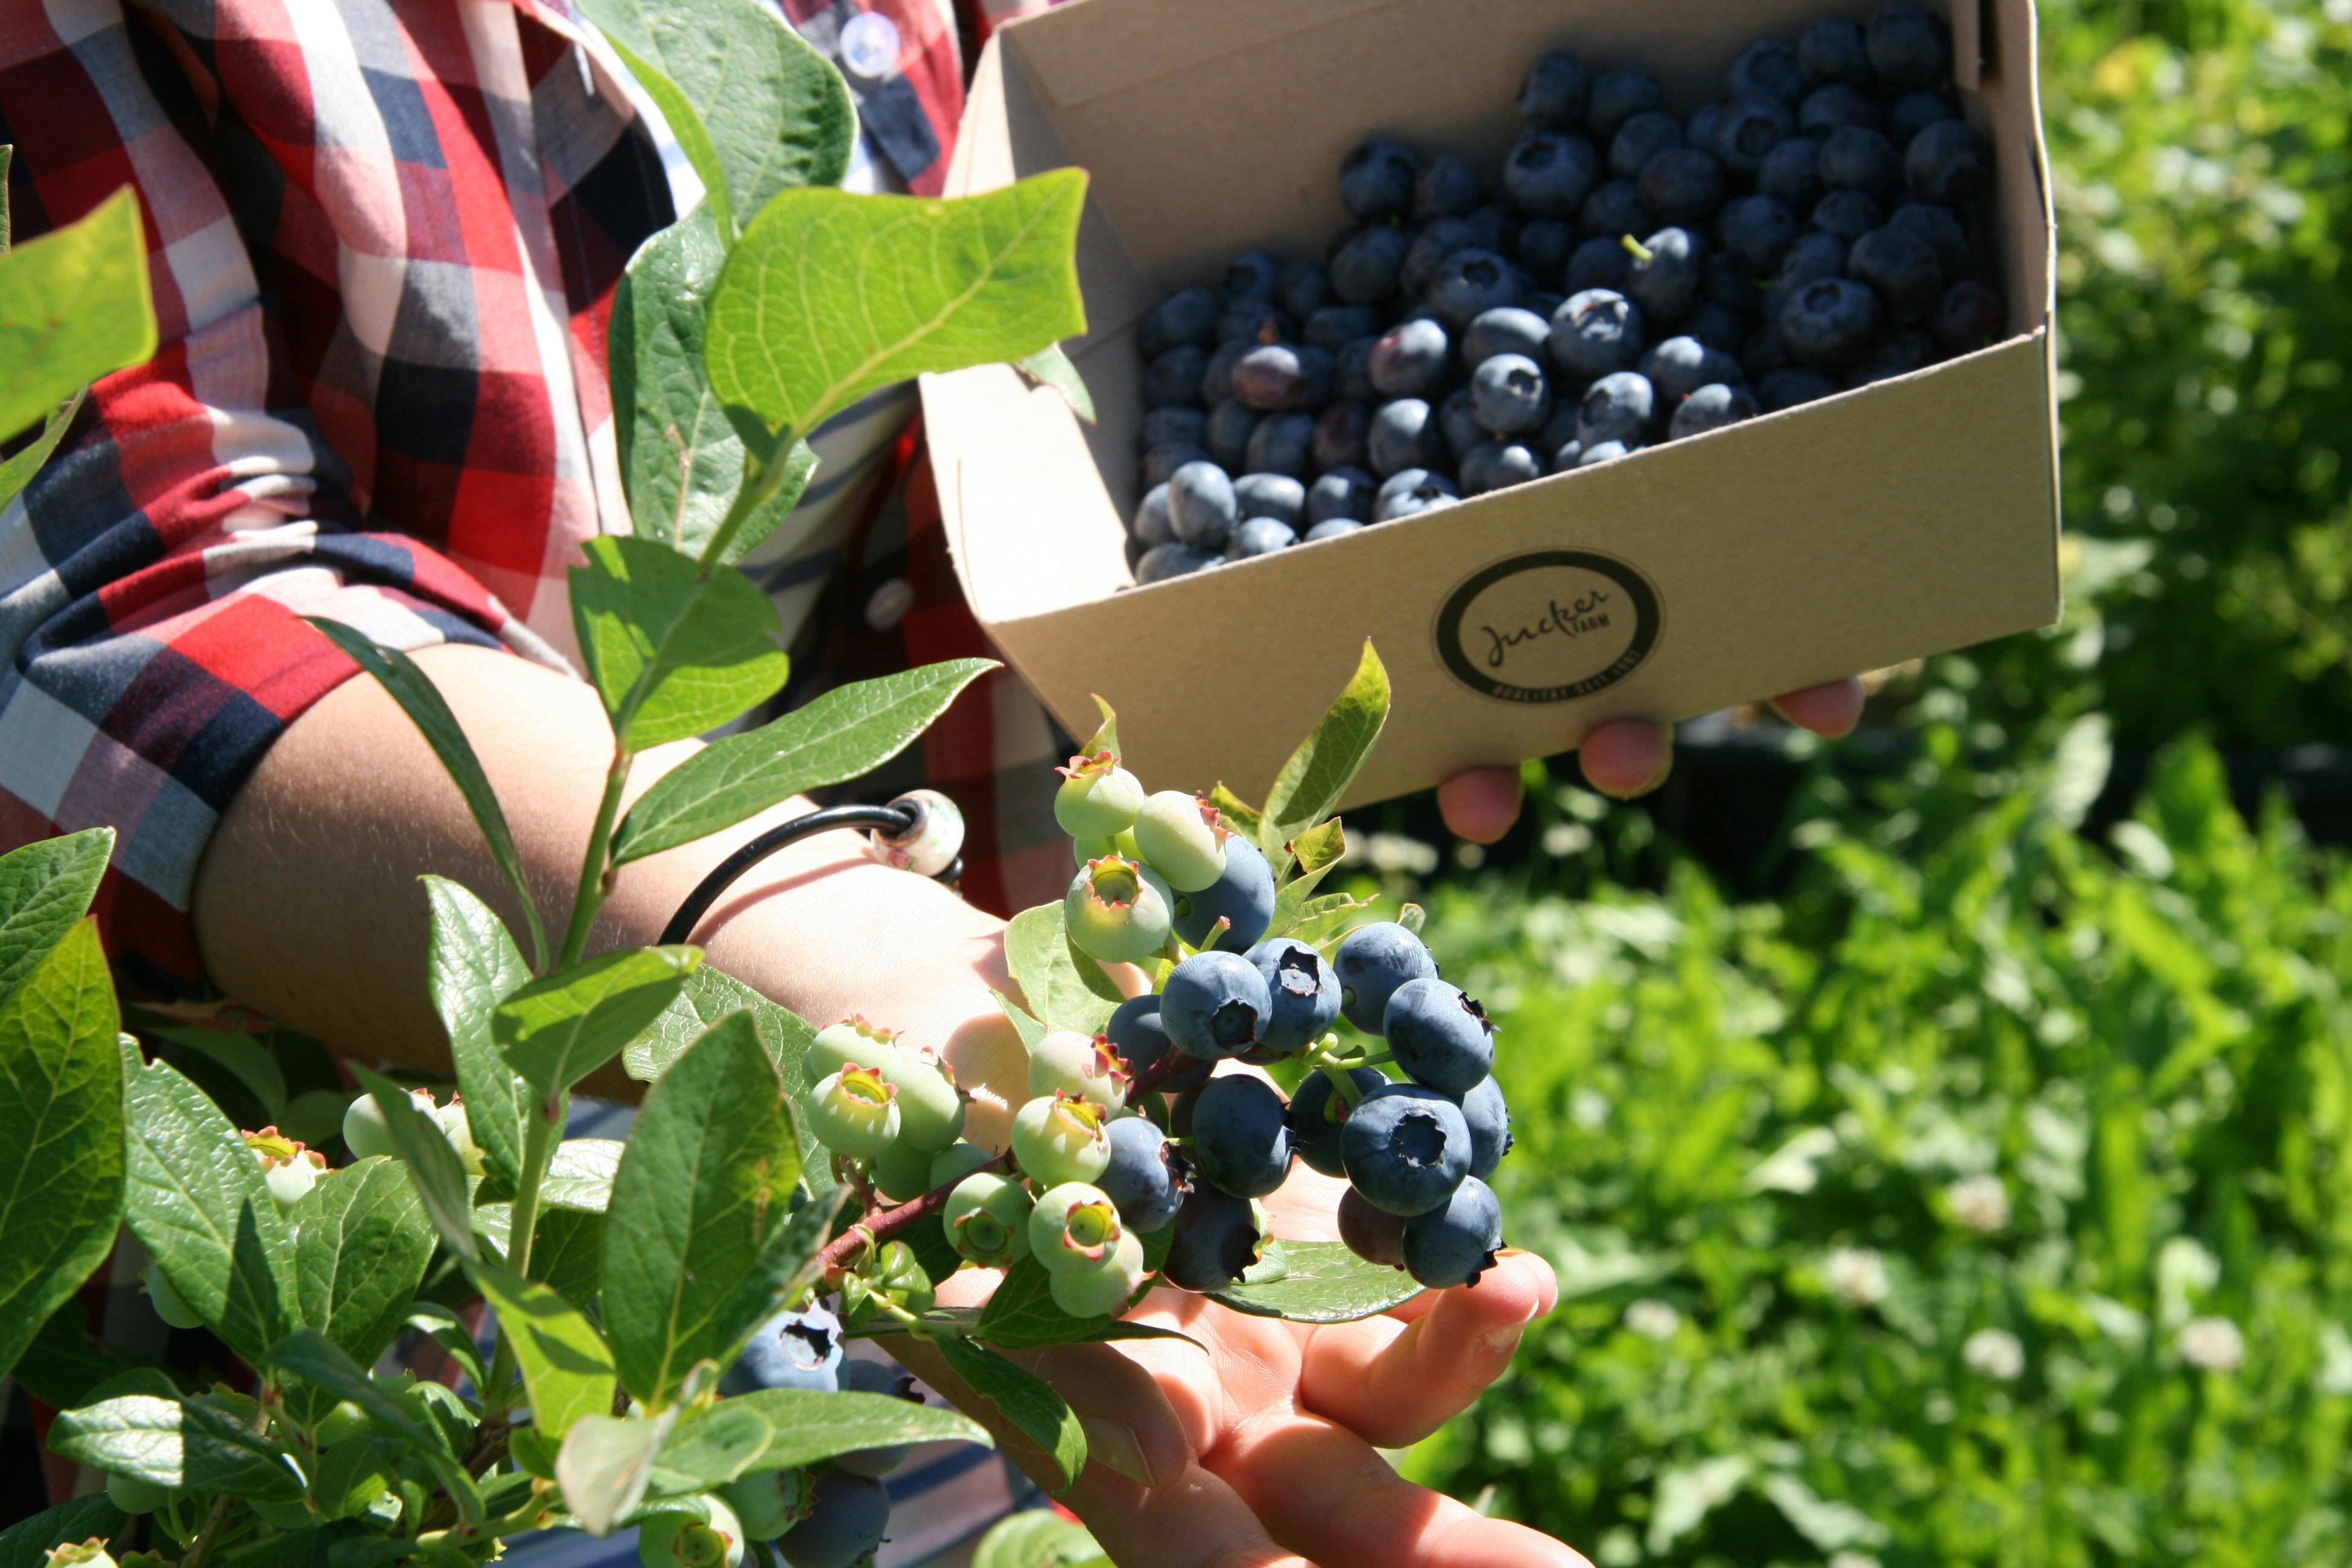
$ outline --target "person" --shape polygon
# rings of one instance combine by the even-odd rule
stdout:
[[[17,146],[7,189],[20,238],[70,222],[126,182],[142,201],[162,345],[153,361],[100,382],[57,456],[0,519],[0,844],[106,823],[121,835],[97,909],[125,988],[151,994],[211,988],[361,1058],[446,1070],[425,985],[424,870],[457,878],[517,918],[463,804],[405,717],[300,616],[328,616],[414,655],[466,728],[505,806],[543,912],[567,898],[610,760],[601,708],[573,670],[563,574],[585,537],[626,529],[604,386],[602,337],[620,268],[699,188],[608,46],[562,0],[52,0],[0,26],[0,140]],[[1475,1290],[1436,1294],[1400,1316],[1316,1331],[1241,1320],[1194,1301],[1163,1308],[1211,1352],[1083,1346],[1038,1357],[1097,1439],[1076,1506],[1122,1563],[1570,1563],[1567,1547],[1401,1482],[1372,1449],[1412,1441],[1476,1397],[1555,1292],[1541,1259],[1516,1253]],[[983,1086],[1019,1079],[1020,1047],[989,993],[1005,984],[999,912],[1023,900],[1039,816],[1009,781],[1040,774],[1067,741],[1003,671],[962,700],[922,752],[973,822],[971,901],[866,859],[844,834],[805,840],[738,883],[693,933],[716,964],[812,1019],[866,1014],[939,1048],[982,1089],[976,1130],[1004,1110]],[[819,434],[828,467],[801,513],[748,563],[813,643],[882,645],[908,661],[986,650],[946,571],[902,393],[884,393]],[[786,0],[786,15],[845,66],[863,121],[853,185],[936,192],[961,103],[961,37],[943,0]],[[648,942],[705,870],[798,804],[624,869],[594,936],[600,949]],[[1665,728],[1625,721],[1582,737],[1586,776],[1618,796],[1656,785],[1672,759]],[[1454,832],[1491,841],[1517,812],[1517,772],[1486,768],[1448,780],[1438,798]],[[1852,724],[1859,691],[1845,682],[1787,699],[1783,710],[1826,733]],[[1304,1176],[1286,1196],[1295,1236],[1328,1225],[1329,1196]],[[693,749],[689,741],[637,758],[632,795]]]

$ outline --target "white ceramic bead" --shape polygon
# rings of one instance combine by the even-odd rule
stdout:
[[[934,878],[953,863],[960,854],[965,838],[965,823],[961,810],[952,800],[936,791],[923,789],[898,797],[891,805],[915,810],[918,819],[908,833],[887,839],[877,832],[869,837],[869,854],[882,863]]]

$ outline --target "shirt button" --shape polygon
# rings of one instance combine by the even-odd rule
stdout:
[[[899,625],[912,606],[916,595],[911,584],[903,577],[893,577],[881,584],[872,594],[865,609],[865,618],[870,628],[877,632],[886,632]]]
[[[900,46],[900,33],[890,18],[877,12],[865,11],[853,17],[841,29],[838,45],[843,64],[849,72],[872,81],[889,75],[897,66]]]

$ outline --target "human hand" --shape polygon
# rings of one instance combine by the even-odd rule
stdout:
[[[1617,720],[1601,724],[1583,739],[1577,754],[1587,781],[1596,791],[1622,801],[1651,792],[1664,783],[1672,766],[1672,731],[1665,725],[1641,720]],[[1448,829],[1460,838],[1491,844],[1507,833],[1519,814],[1522,784],[1517,768],[1476,767],[1453,775],[1438,786],[1438,803]],[[1822,736],[1834,738],[1849,732],[1860,719],[1864,696],[1859,679],[1848,678],[1787,693],[1771,700],[1771,707],[1788,721]]]

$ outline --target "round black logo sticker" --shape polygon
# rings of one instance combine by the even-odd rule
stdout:
[[[1641,664],[1656,644],[1662,617],[1656,592],[1640,574],[1622,561],[1588,552],[1559,550],[1528,552],[1496,562],[1467,579],[1444,603],[1434,626],[1438,653],[1451,672],[1473,689],[1506,700],[1534,703],[1560,702],[1586,697],[1620,680]]]

